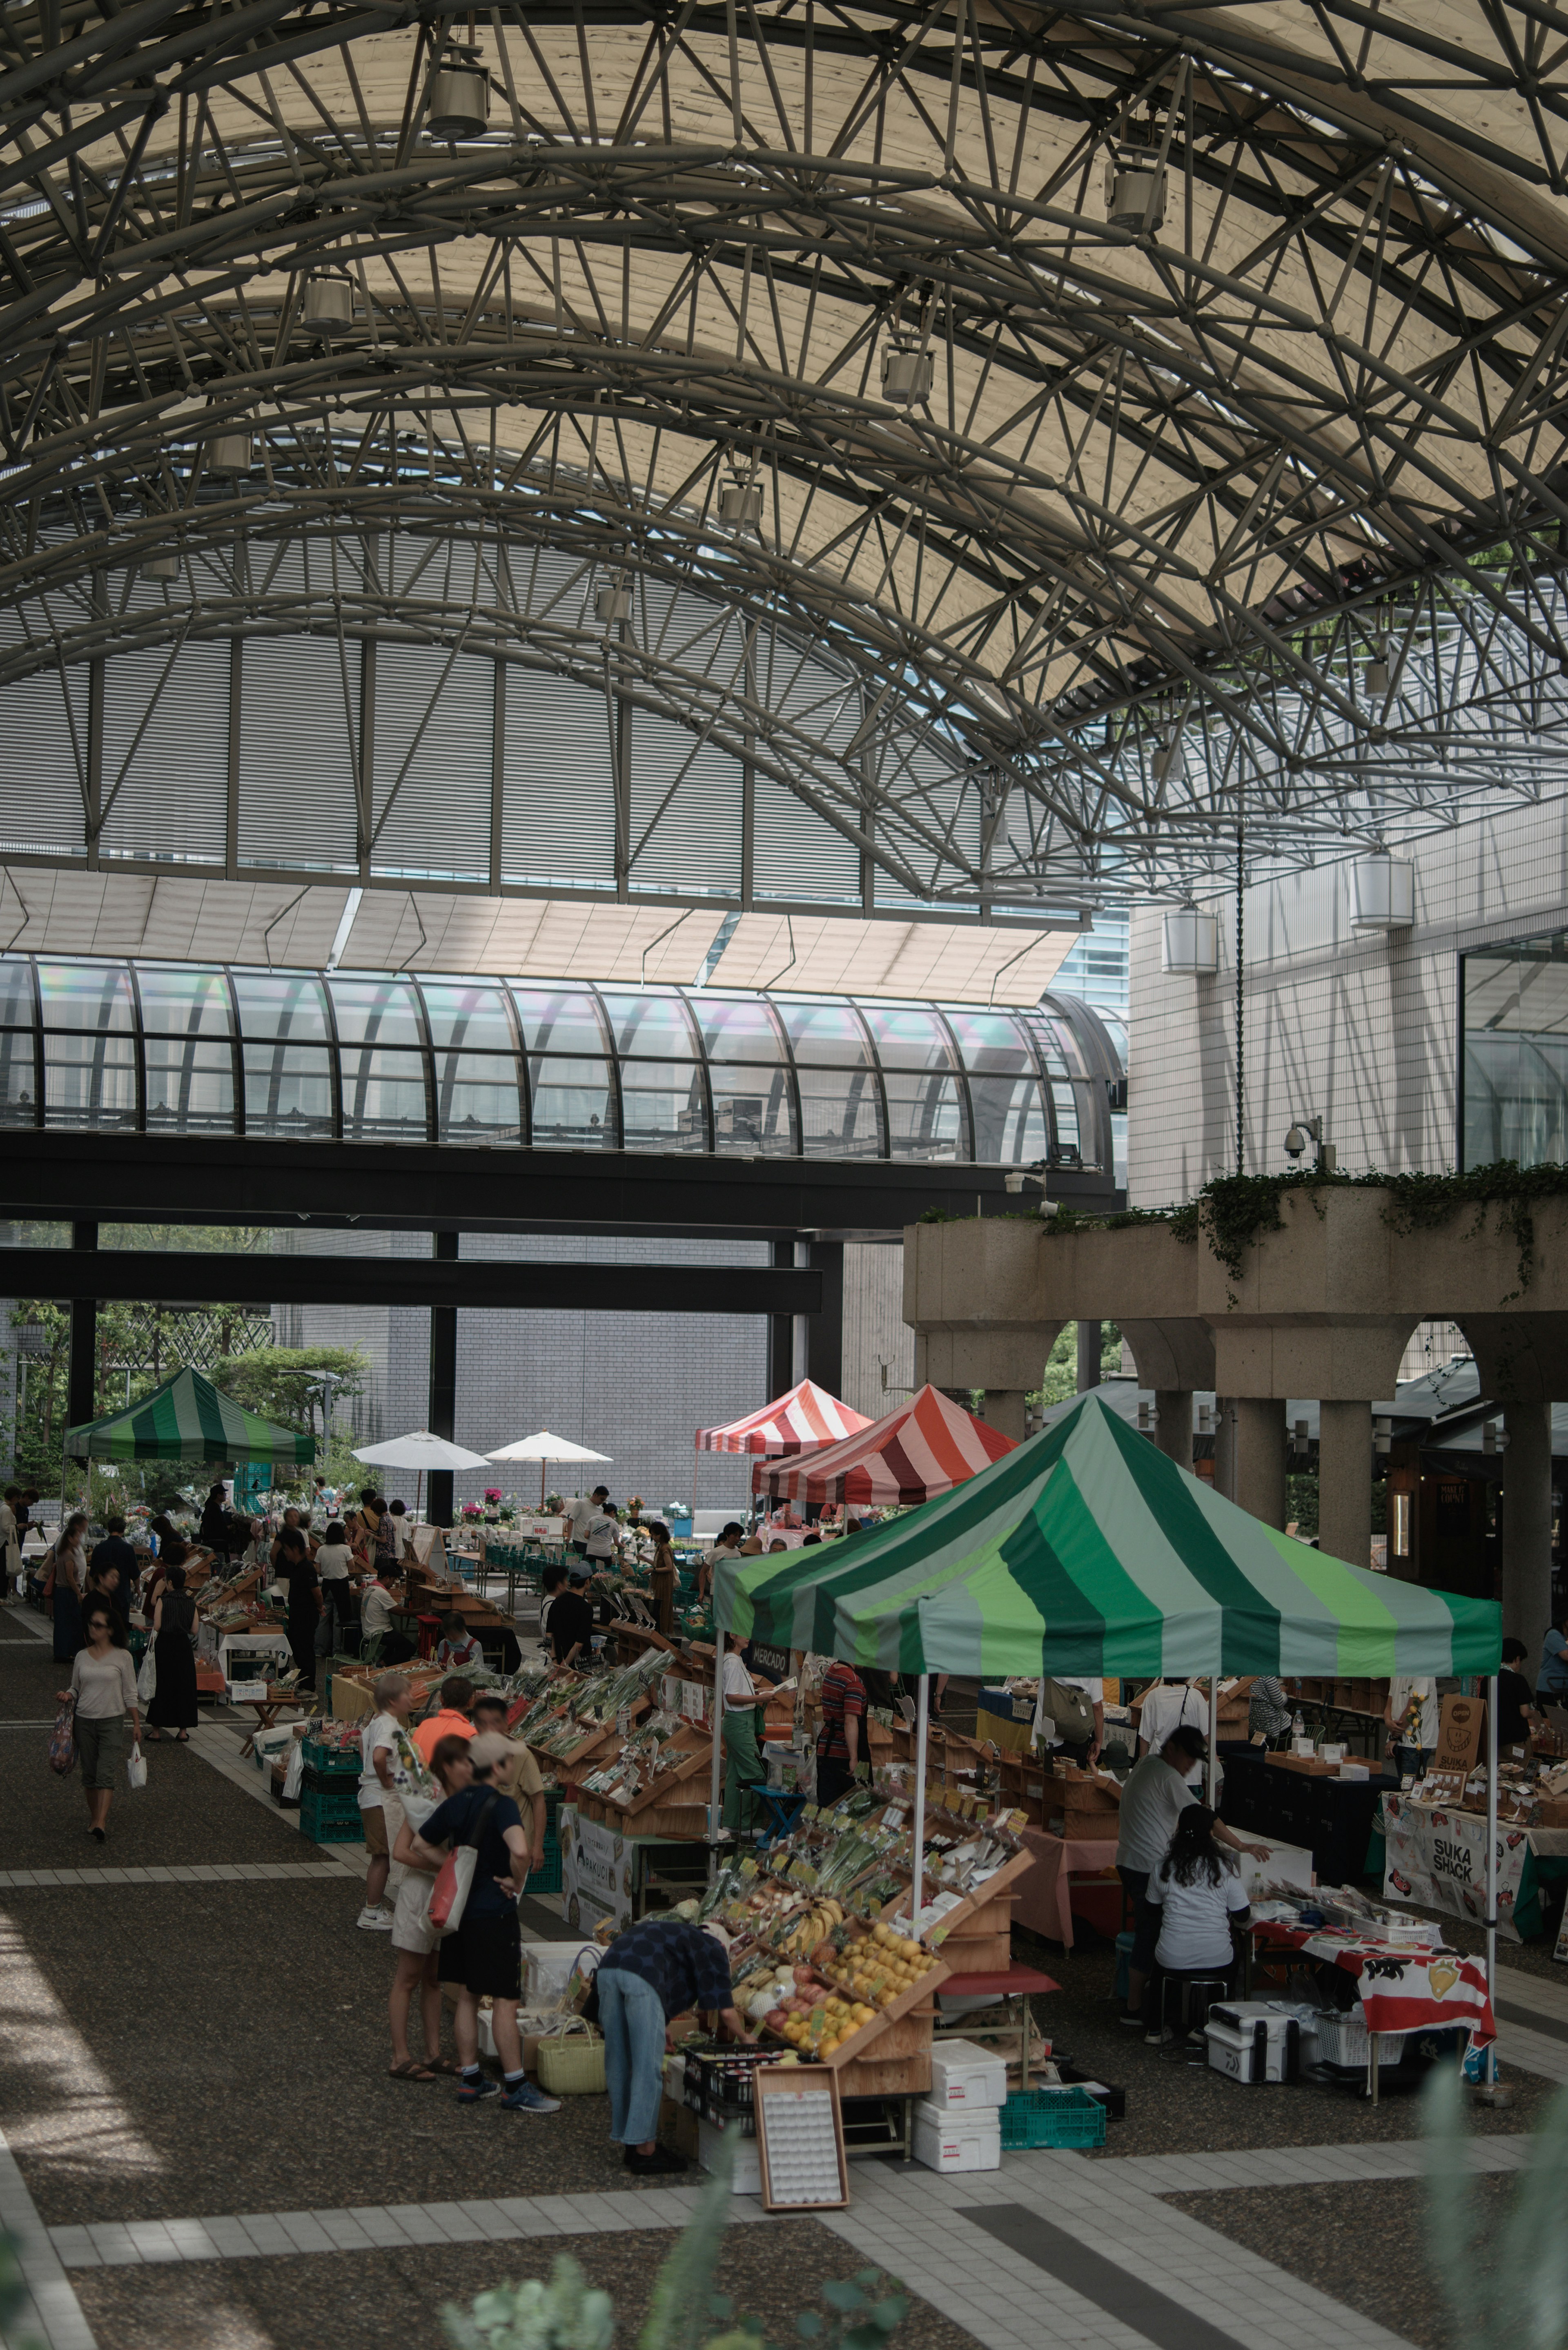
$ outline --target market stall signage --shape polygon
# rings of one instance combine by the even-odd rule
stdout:
[[[1385,1858],[1384,1898],[1430,1908],[1481,1925],[1486,1916],[1486,1822],[1483,1816],[1456,1810],[1414,1804],[1405,1795],[1384,1797]],[[1521,1940],[1512,1918],[1528,1847],[1525,1829],[1500,1826],[1497,1838],[1498,1929],[1507,1939]]]

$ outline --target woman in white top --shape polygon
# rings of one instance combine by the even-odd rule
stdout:
[[[351,1578],[359,1571],[359,1563],[348,1542],[345,1525],[335,1520],[327,1525],[315,1561],[320,1582],[324,1617],[331,1610],[332,1636],[340,1652],[348,1647],[348,1635],[356,1615]]]
[[[117,1768],[128,1760],[128,1729],[140,1742],[140,1728],[135,1675],[119,1616],[111,1602],[98,1598],[88,1601],[85,1620],[86,1646],[75,1655],[68,1689],[57,1692],[60,1704],[74,1700],[74,1731],[88,1811],[88,1833],[99,1845],[105,1841],[108,1812]]]
[[[1215,1814],[1203,1804],[1191,1804],[1179,1813],[1166,1856],[1148,1878],[1145,1898],[1163,1913],[1155,1952],[1157,1987],[1160,1977],[1174,1977],[1185,1982],[1197,1979],[1231,1979],[1236,1960],[1231,1922],[1245,1924],[1250,1913],[1250,1898],[1235,1869],[1232,1856],[1214,1839]],[[1156,1988],[1153,2028],[1146,2037],[1156,2046],[1170,2034],[1163,2027],[1163,1991]]]

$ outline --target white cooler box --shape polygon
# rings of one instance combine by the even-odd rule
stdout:
[[[922,2099],[913,2108],[913,2158],[926,2167],[940,2172],[978,2172],[1001,2168],[1000,2108],[992,2106],[953,2108]]]
[[[1300,2077],[1302,2029],[1296,2013],[1278,2003],[1256,2001],[1216,2003],[1210,2008],[1205,2032],[1210,2067],[1242,2084],[1294,2082]]]
[[[931,2053],[931,2087],[928,2106],[951,2115],[954,2110],[1002,2108],[1006,2099],[1006,2069],[1002,2058],[963,2038],[935,2042]]]

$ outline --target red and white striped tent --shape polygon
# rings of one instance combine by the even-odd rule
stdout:
[[[1015,1448],[1014,1441],[928,1385],[897,1409],[834,1446],[792,1462],[753,1470],[753,1489],[803,1503],[841,1503],[853,1506],[917,1503],[951,1490]]]
[[[788,1455],[835,1444],[872,1423],[808,1378],[759,1409],[729,1424],[697,1431],[696,1449],[732,1453]]]

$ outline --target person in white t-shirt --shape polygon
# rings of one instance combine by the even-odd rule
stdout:
[[[580,1558],[586,1556],[588,1530],[595,1519],[603,1514],[603,1507],[608,1496],[608,1488],[600,1484],[587,1500],[578,1499],[568,1502],[565,1513],[565,1537],[567,1544]]]
[[[1052,1677],[1064,1687],[1081,1691],[1092,1701],[1094,1725],[1092,1740],[1085,1742],[1069,1742],[1058,1733],[1052,1736],[1046,1742],[1053,1751],[1062,1752],[1078,1768],[1093,1768],[1104,1746],[1104,1680],[1096,1677],[1076,1677],[1059,1674]],[[1041,1700],[1043,1706],[1045,1689],[1042,1683]]]
[[[389,1503],[388,1512],[394,1559],[399,1565],[403,1561],[409,1547],[411,1529],[404,1503],[400,1500],[394,1500]]]
[[[700,1564],[698,1581],[699,1598],[711,1597],[715,1567],[722,1561],[731,1559],[740,1555],[744,1536],[744,1528],[739,1522],[731,1522],[724,1526],[713,1550],[704,1555]]]
[[[1156,1939],[1160,1922],[1159,1911],[1147,1897],[1148,1882],[1164,1859],[1181,1815],[1198,1803],[1186,1776],[1206,1760],[1207,1743],[1202,1732],[1189,1723],[1175,1728],[1158,1754],[1142,1756],[1122,1786],[1116,1856],[1117,1873],[1133,1907],[1136,1940],[1129,1962],[1128,2002],[1118,2021],[1127,2029],[1147,2029],[1144,2004],[1147,1981],[1154,1970]],[[1247,1841],[1227,1825],[1216,1822],[1210,1833],[1220,1843],[1261,1859],[1269,1858],[1270,1847]]]
[[[419,1763],[406,1729],[416,1700],[407,1677],[391,1671],[378,1676],[371,1690],[377,1710],[361,1732],[362,1768],[358,1797],[369,1861],[363,1908],[356,1924],[364,1930],[391,1931],[392,1915],[382,1904],[388,1880],[391,1851],[402,1816],[399,1795],[409,1786]]]
[[[1185,1680],[1161,1681],[1145,1691],[1141,1701],[1138,1728],[1139,1754],[1158,1753],[1178,1726],[1191,1726],[1207,1735],[1209,1709],[1206,1693]]]
[[[1154,2046],[1174,2035],[1162,2023],[1162,1994],[1158,1986],[1159,1978],[1232,1980],[1236,1962],[1231,1923],[1244,1925],[1250,1914],[1250,1898],[1230,1856],[1216,1840],[1217,1819],[1210,1808],[1195,1802],[1180,1811],[1166,1855],[1149,1876],[1146,1898],[1162,1915],[1155,1952],[1157,1977],[1153,2027],[1145,2036]],[[1200,2031],[1189,2035],[1196,2043],[1202,2039]]]

